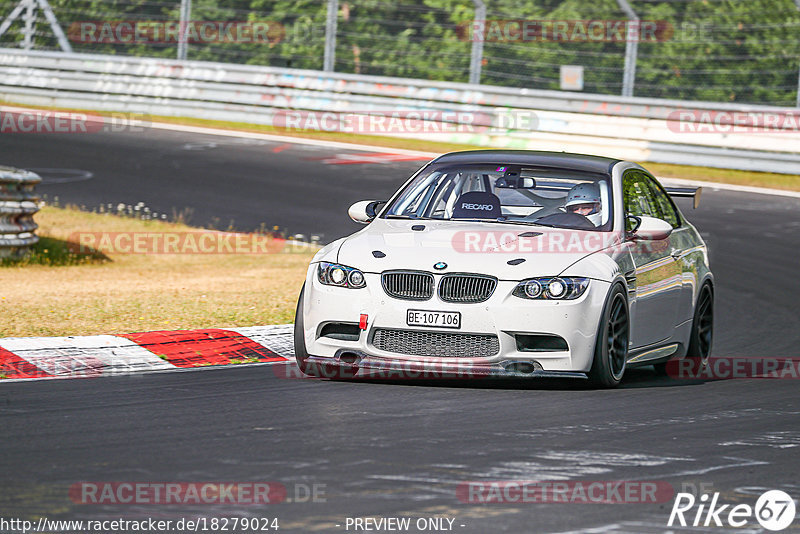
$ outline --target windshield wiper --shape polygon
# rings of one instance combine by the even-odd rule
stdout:
[[[542,223],[531,221],[524,221],[526,222],[522,222],[522,224],[526,224],[553,228],[562,228],[561,226],[557,226],[555,225]]]
[[[495,222],[503,224],[531,225],[538,226],[555,227],[555,226],[544,224],[526,220],[509,219],[506,215],[496,219],[484,219],[481,221],[491,222]]]
[[[440,221],[444,219],[429,217],[425,217],[414,215],[388,215],[384,218],[391,219],[409,220],[432,221]]]
[[[497,218],[458,218],[442,219],[412,215],[396,215],[392,214],[384,217],[388,219],[415,220],[428,220],[445,221],[468,222],[482,222],[506,224],[529,225],[556,228],[567,228],[563,227],[531,221],[521,220],[513,220],[509,219],[505,216]]]
[[[554,227],[554,226],[538,223],[530,221],[518,220],[510,220],[505,216],[497,218],[453,218],[449,219],[450,221],[467,222],[485,222],[490,223],[511,224],[528,225],[543,226]]]

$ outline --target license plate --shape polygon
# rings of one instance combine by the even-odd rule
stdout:
[[[407,314],[407,326],[435,327],[460,329],[461,325],[461,316],[460,312],[452,312],[408,309]]]

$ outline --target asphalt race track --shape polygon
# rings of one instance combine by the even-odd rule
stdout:
[[[0,510],[16,517],[83,518],[237,516],[279,518],[282,532],[344,532],[347,517],[440,516],[454,518],[453,531],[467,533],[510,532],[664,532],[673,500],[657,504],[469,504],[457,499],[458,484],[470,481],[524,480],[555,481],[650,481],[670,483],[675,491],[698,489],[720,493],[720,502],[752,504],[765,489],[782,489],[797,498],[800,493],[800,398],[797,379],[685,380],[658,377],[648,368],[629,372],[619,390],[594,390],[573,382],[351,382],[288,378],[283,365],[75,380],[4,383],[0,389],[0,473]],[[418,166],[418,162],[336,165],[323,162],[344,151],[266,142],[257,144],[201,135],[156,131],[141,134],[42,136],[4,134],[0,142],[0,163],[29,168],[81,169],[93,173],[90,179],[43,184],[40,191],[66,201],[86,204],[143,202],[160,211],[192,207],[196,223],[232,219],[245,230],[264,222],[284,226],[293,232],[323,234],[325,242],[358,228],[347,220],[346,209],[353,200],[385,197]],[[700,209],[680,206],[707,237],[717,283],[714,357],[799,357],[800,337],[798,266],[800,199],[706,190]],[[265,506],[223,505],[213,507],[74,504],[67,489],[78,481],[270,481],[284,484],[292,501]],[[314,485],[324,494],[314,502],[299,502],[295,492]],[[720,532],[723,528],[697,527],[679,532]],[[742,532],[762,531],[754,520]]]
[[[360,155],[364,153],[296,144],[276,143],[258,140],[183,133],[152,129],[144,133],[60,135],[3,134],[0,140],[0,160],[2,164],[35,170],[43,176],[43,183],[37,188],[51,200],[58,196],[60,204],[72,203],[90,208],[109,203],[135,204],[141,202],[161,213],[190,213],[189,223],[226,228],[231,222],[239,230],[253,230],[263,223],[287,228],[291,233],[320,234],[325,242],[348,234],[360,228],[346,216],[348,206],[368,194],[381,198],[387,197],[424,161],[365,165],[332,163],[339,154]]]

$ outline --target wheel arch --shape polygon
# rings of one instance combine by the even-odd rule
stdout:
[[[616,276],[609,285],[597,326],[597,333],[595,341],[595,348],[589,372],[590,381],[605,387],[616,387],[624,375],[629,347],[631,322],[631,308],[628,287],[624,279]],[[606,373],[611,372],[613,377],[613,370],[610,363],[603,360],[597,360],[598,356],[609,356],[606,352],[609,348],[603,349],[606,343],[604,339],[606,326],[604,322],[608,321],[610,307],[616,299],[617,288],[621,294],[621,301],[625,308],[627,323],[627,342],[624,346],[624,359],[619,378],[606,378]]]
[[[701,293],[704,286],[708,285],[710,287],[712,294],[712,299],[715,295],[716,290],[715,285],[715,280],[713,275],[710,271],[705,274],[698,284],[696,293],[693,297],[693,312],[696,307]]]

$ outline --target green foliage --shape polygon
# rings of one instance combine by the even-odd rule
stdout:
[[[0,259],[0,267],[18,267],[32,265],[59,266],[82,265],[98,263],[109,261],[105,255],[93,250],[81,250],[78,244],[48,237],[40,237],[39,241],[34,245],[23,255],[19,257],[7,257]]]
[[[793,0],[687,0],[683,1],[631,0],[631,4],[642,21],[658,21],[671,30],[656,42],[639,42],[635,95],[665,98],[794,105],[800,66],[800,11]],[[464,31],[475,18],[472,0],[339,0],[336,71],[459,82],[468,81],[471,43]],[[198,21],[269,21],[276,37],[268,42],[192,43],[189,47],[189,59],[320,70],[323,62],[326,9],[325,0],[193,0],[192,19]],[[588,42],[551,40],[513,41],[486,41],[481,78],[483,84],[558,90],[560,65],[584,65],[586,93],[620,94],[626,43],[622,40]],[[488,21],[606,20],[623,21],[627,19],[615,0],[486,0]],[[64,30],[81,21],[177,21],[180,0],[49,0]],[[118,44],[72,41],[76,52],[175,57],[175,42]],[[37,17],[36,48],[57,49],[57,44],[40,12]],[[0,46],[17,45],[23,23],[18,20],[0,40]],[[5,2],[9,9],[17,2]]]

